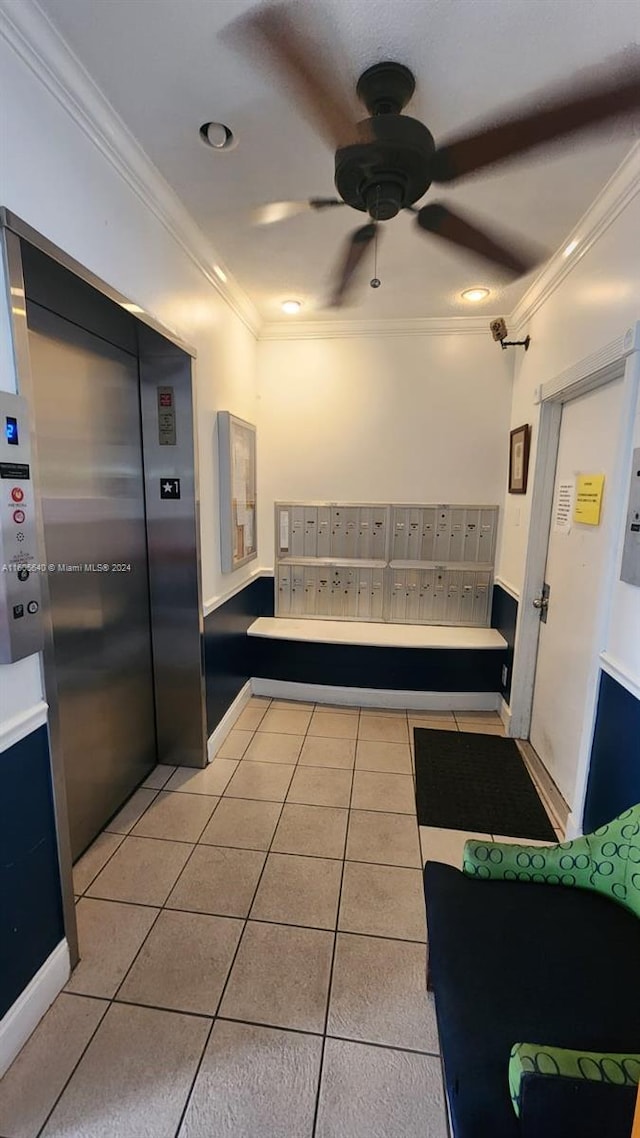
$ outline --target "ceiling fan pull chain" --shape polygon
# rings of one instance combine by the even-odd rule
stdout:
[[[377,274],[378,237],[378,233],[379,225],[376,219],[375,225],[374,248],[374,275],[370,282],[370,287],[376,289],[380,287],[381,282]],[[377,187],[376,202],[376,218],[378,213],[380,190],[379,186]]]

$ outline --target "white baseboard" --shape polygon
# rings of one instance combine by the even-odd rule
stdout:
[[[250,699],[252,692],[252,681],[248,680],[245,684],[225,714],[207,740],[207,754],[208,762],[211,762],[217,750],[232,728],[239,715]]]
[[[66,939],[59,943],[25,989],[0,1022],[0,1078],[3,1076],[67,981],[70,975],[70,962],[68,945]]]
[[[512,715],[510,706],[506,702],[504,698],[500,696],[500,701],[498,709],[498,712],[505,728],[505,733],[509,738],[511,735],[511,727]]]
[[[251,687],[254,694],[268,697],[352,706],[403,708],[419,710],[498,710],[500,695],[492,692],[432,692],[331,686],[284,681],[252,677]]]

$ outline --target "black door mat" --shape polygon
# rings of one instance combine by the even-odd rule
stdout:
[[[515,742],[499,736],[415,728],[416,788],[418,823],[423,826],[479,832],[554,843],[558,840]]]

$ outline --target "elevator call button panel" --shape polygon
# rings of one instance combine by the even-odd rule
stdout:
[[[26,400],[14,394],[0,391],[0,663],[11,663],[41,650],[43,638],[41,612],[41,577],[44,566],[38,549],[31,461],[29,421]]]

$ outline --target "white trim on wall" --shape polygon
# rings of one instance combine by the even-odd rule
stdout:
[[[250,682],[253,694],[267,697],[358,707],[408,708],[421,711],[462,710],[499,710],[501,696],[494,692],[434,692],[333,686],[253,677]]]
[[[221,282],[212,269],[220,260],[207,237],[117,113],[66,42],[34,0],[20,0],[19,4],[0,0],[0,34],[58,102],[127,184],[161,224],[249,330],[257,336],[261,321],[253,303],[225,268],[227,282]]]
[[[67,940],[62,940],[53,951],[12,1006],[6,1013],[0,1022],[0,1079],[2,1077],[68,980],[70,975],[70,961]]]
[[[607,651],[600,652],[599,661],[601,669],[637,699],[640,700],[640,677],[633,676],[620,662],[615,660]]]
[[[208,739],[207,744],[207,754],[208,762],[212,761],[219,747],[229,733],[240,714],[251,698],[252,690],[252,682],[248,680],[236,697]]]
[[[494,578],[494,584],[501,588],[516,601],[519,602],[520,598],[520,591],[513,585],[500,576],[496,575]]]
[[[41,726],[47,723],[48,713],[48,704],[41,700],[30,708],[16,715],[0,724],[0,753],[6,750],[29,735]]]
[[[489,335],[489,323],[493,317],[488,315],[483,317],[404,318],[373,320],[357,319],[304,321],[300,322],[269,322],[262,325],[259,340],[270,341],[349,338],[354,337],[426,335]]]
[[[203,615],[205,618],[211,613],[231,599],[256,580],[261,577],[273,577],[273,569],[265,568],[259,568],[224,592],[204,602],[203,607]]]

